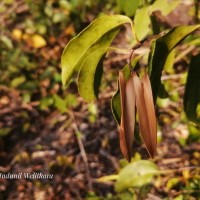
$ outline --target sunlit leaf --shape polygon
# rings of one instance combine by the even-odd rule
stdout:
[[[171,51],[172,50],[189,34],[194,31],[200,27],[200,25],[195,25],[193,26],[180,26],[173,28],[166,34],[158,38],[154,41],[153,42],[151,46],[151,51],[149,57],[149,71],[151,75],[151,78],[150,78],[152,86],[154,101],[155,103],[161,81],[161,76],[167,57]]]
[[[107,175],[109,176],[104,176],[97,179],[98,182],[105,182],[116,181],[118,179],[118,175]]]
[[[99,88],[101,82],[102,72],[103,72],[102,65],[102,59],[106,53],[107,49],[99,49],[101,50],[96,50],[96,51],[90,54],[90,56],[88,56],[83,65],[79,74],[78,81],[78,87],[80,95],[87,101],[90,101],[96,99],[98,94]]]
[[[151,30],[150,26],[151,20],[150,22],[150,17],[148,9],[148,7],[144,7],[140,9],[137,9],[134,19],[134,24],[135,30],[137,37],[140,41],[146,37],[150,32]]]
[[[168,0],[156,0],[150,7],[150,9],[151,13],[158,10],[162,13],[163,16],[166,16],[176,8],[181,2],[180,0],[166,1]]]
[[[166,185],[168,191],[178,184],[179,182],[180,184],[181,179],[179,177],[175,177],[170,179],[169,179]]]
[[[61,111],[62,112],[66,112],[68,108],[67,108],[65,99],[63,99],[59,96],[56,94],[55,93],[53,97],[54,99],[54,103],[55,107]]]
[[[152,161],[145,160],[142,160],[129,164],[120,171],[119,176],[115,185],[115,188],[117,192],[121,192],[129,188],[134,187],[140,187],[151,182],[154,175],[159,174],[160,172],[158,168]]]
[[[28,44],[29,45],[34,48],[41,48],[45,46],[46,46],[47,42],[46,44],[46,41],[41,35],[37,34],[32,35],[28,34],[25,34],[24,33],[23,38]]]
[[[0,40],[0,42],[4,42],[3,43],[7,48],[12,49],[13,47],[13,45],[11,39],[4,35],[1,35]]]
[[[132,27],[132,23],[131,19],[125,16],[119,15],[106,16],[108,15],[99,18],[93,22],[81,32],[73,39],[70,41],[64,50],[62,56],[61,60],[62,70],[62,81],[64,86],[66,86],[68,82],[72,77],[75,73],[79,72],[84,62],[88,55],[89,55],[96,50],[101,48],[101,37],[105,34],[112,30],[117,28],[119,31],[119,28],[125,23],[129,23]],[[96,45],[99,41],[99,45],[93,46],[96,42]]]
[[[101,79],[103,71],[102,67],[103,65],[102,61],[105,55],[108,50],[108,47],[118,31],[119,30],[113,30],[108,32],[101,37],[101,40],[91,46],[90,50],[91,52],[83,61],[78,78],[78,87],[80,95],[87,101],[95,100],[98,96],[99,89],[101,81]]]
[[[135,13],[139,5],[140,1],[141,0],[117,0],[117,4],[118,4],[120,10],[126,12],[124,13],[128,16],[133,16]]]
[[[189,120],[190,120],[196,123],[200,123],[200,113],[199,109],[200,101],[200,80],[200,54],[195,55],[197,56],[192,57],[189,69],[186,86],[184,97],[184,109]]]
[[[165,63],[164,68],[166,72],[171,74],[174,73],[174,68],[173,68],[175,57],[175,49],[173,49],[168,55],[166,60]]]
[[[23,75],[18,77],[17,77],[12,80],[11,82],[11,86],[13,87],[17,87],[26,81],[26,77]]]

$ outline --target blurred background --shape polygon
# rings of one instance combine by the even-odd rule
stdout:
[[[117,73],[127,62],[128,54],[122,54],[112,51],[104,62],[104,74],[99,99],[95,102],[87,103],[79,96],[75,79],[71,80],[68,89],[63,89],[61,81],[61,71],[60,60],[63,49],[70,40],[95,19],[104,14],[124,14],[134,19],[135,13],[142,7],[150,5],[156,1],[126,0],[36,0],[0,0],[0,173],[20,173],[18,172],[53,174],[53,179],[18,179],[14,180],[0,178],[0,199],[33,199],[37,200],[56,199],[129,199],[115,191],[114,182],[109,181],[101,182],[96,178],[119,173],[120,169],[128,164],[123,160],[119,147],[117,126],[111,112],[110,101],[117,88]],[[200,43],[199,32],[195,32],[186,39],[175,51],[174,56],[163,74],[162,80],[168,92],[168,97],[164,99],[158,99],[157,108],[159,128],[158,137],[158,153],[154,161],[161,170],[177,169],[200,165],[200,133],[199,126],[191,123],[187,120],[183,111],[182,100],[190,56],[194,52],[199,50]],[[182,171],[172,171],[168,174],[156,176],[152,183],[133,191],[128,192],[141,198],[137,199],[198,199],[200,195],[200,187],[199,172],[187,168]],[[199,0],[182,0],[175,3],[168,14],[164,15],[165,8],[161,6],[161,11],[156,11],[149,17],[158,23],[157,33],[178,25],[190,25],[199,23]],[[123,29],[114,41],[115,46],[131,49],[130,32]],[[144,147],[137,147],[137,152],[132,160],[139,160],[146,157]],[[156,31],[147,24],[149,38]],[[145,46],[149,47],[148,41]]]

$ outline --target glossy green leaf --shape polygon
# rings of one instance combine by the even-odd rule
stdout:
[[[172,74],[174,73],[174,67],[173,69],[175,57],[175,49],[173,49],[168,55],[166,60],[165,63],[164,68],[167,73]]]
[[[111,103],[112,112],[115,119],[118,124],[120,124],[121,114],[121,107],[120,102],[119,87],[117,91],[115,94],[112,98]],[[128,64],[122,69],[124,70],[122,70],[126,81],[127,81],[131,74],[130,73],[129,65]],[[139,61],[143,55],[140,55],[136,57],[132,60],[131,64],[132,66],[132,68],[134,68],[139,65]]]
[[[81,32],[74,38],[70,41],[64,50],[61,58],[62,72],[62,81],[64,86],[66,86],[69,81],[75,73],[79,72],[84,62],[88,55],[89,55],[94,51],[100,48],[101,48],[101,40],[102,36],[112,30],[117,28],[119,30],[122,25],[126,23],[130,24],[133,30],[131,18],[121,15],[112,15],[110,16],[106,15],[100,18],[99,18],[93,22]]]
[[[151,23],[150,16],[149,12],[148,7],[144,7],[140,9],[137,9],[134,20],[134,24],[135,30],[137,37],[139,40],[140,41],[146,37],[150,32],[151,30],[150,25]]]
[[[190,120],[196,123],[200,123],[200,82],[200,53],[193,57],[192,57],[189,69],[186,86],[184,97],[184,109],[189,120]]]
[[[115,29],[105,34],[101,37],[101,41],[96,43],[92,46],[91,47],[91,52],[84,61],[79,73],[78,80],[78,87],[80,95],[87,101],[95,100],[98,96],[99,87],[101,82],[102,72],[103,72],[102,63],[103,58],[108,50],[108,47],[115,36],[118,32],[118,31],[119,30]]]
[[[166,16],[176,8],[181,2],[180,0],[169,1],[165,0],[158,0],[154,2],[150,7],[150,9],[151,13],[158,10],[162,13],[163,16]]]
[[[158,38],[152,42],[150,55],[149,56],[149,72],[151,75],[151,81],[153,93],[154,101],[155,103],[157,96],[161,81],[161,77],[162,71],[165,65],[166,60],[170,52],[188,35],[197,29],[200,28],[200,25],[195,25],[191,26],[180,26],[172,28],[168,33]]]
[[[82,68],[81,69],[78,79],[78,87],[80,95],[87,101],[91,101],[97,98],[98,96],[99,88],[103,71],[103,65],[102,61],[104,56],[106,53],[107,49],[101,49],[96,51],[90,54],[92,55],[88,57],[84,63]]]
[[[120,171],[119,176],[115,185],[115,188],[117,192],[121,192],[128,189],[132,187],[140,187],[151,182],[153,177],[157,174],[161,173],[160,172],[157,166],[151,161],[145,160],[142,160],[129,164]]]

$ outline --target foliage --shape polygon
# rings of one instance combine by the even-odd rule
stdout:
[[[125,1],[123,2],[118,1],[118,3],[126,14],[131,16],[135,14],[134,21],[134,27],[131,21],[127,19],[117,25],[118,21],[126,16],[118,15],[108,16],[106,15],[93,22],[87,27],[75,38],[69,42],[64,51],[61,59],[62,65],[62,77],[63,83],[66,87],[68,81],[73,77],[74,73],[78,74],[78,86],[80,95],[87,101],[91,101],[97,98],[99,91],[99,87],[102,74],[102,68],[99,73],[98,69],[102,67],[102,59],[110,48],[108,48],[122,24],[129,23],[131,27],[133,38],[132,44],[136,44],[138,40],[142,42],[148,35],[154,33],[153,27],[156,25],[152,23],[152,29],[149,28],[151,23],[150,14],[159,9],[163,15],[166,15],[177,6],[181,2],[177,1],[170,5],[163,1],[162,2],[156,1],[151,5],[136,9],[131,14],[129,11]],[[165,89],[165,85],[161,84],[161,78],[163,70],[169,68],[168,64],[173,65],[174,53],[174,48],[191,33],[200,28],[200,25],[194,25],[192,26],[180,26],[174,27],[170,30],[164,30],[164,32],[151,41],[150,50],[147,63],[146,63],[151,80],[154,102],[156,103],[158,95],[160,98],[168,95]],[[191,65],[195,63],[195,67],[190,67],[188,78],[188,82],[186,84],[186,91],[184,100],[185,104],[185,111],[189,120],[192,120],[198,123],[199,111],[199,101],[198,97],[189,98],[189,94],[193,87],[194,94],[197,93],[199,85],[197,83],[197,79],[193,80],[193,85],[191,82],[193,76],[189,74],[195,73],[196,77],[199,77],[194,68],[197,68],[198,64],[198,60],[194,62],[192,58]],[[119,173],[119,177],[115,186],[116,191],[120,192],[133,186],[137,186],[141,187],[150,181],[152,177],[147,175],[144,180],[140,185],[134,184],[135,178],[131,179],[130,177],[135,177],[133,173],[137,173],[136,169],[133,170],[131,165],[129,170],[127,166],[123,171]],[[114,117],[119,125],[120,123],[120,104],[119,89],[112,99],[112,108]],[[129,63],[122,69],[126,80],[130,77]],[[129,62],[133,63],[133,69],[139,63],[140,55]],[[176,178],[171,180],[172,185],[177,183],[180,179]],[[71,57],[75,58],[72,64],[68,62]],[[138,1],[134,3],[137,8],[140,5]],[[95,32],[96,34],[96,40],[92,37]],[[112,35],[112,28],[116,30]],[[189,109],[191,104],[194,109]],[[150,166],[145,168],[151,170]],[[107,28],[107,23],[111,24]],[[109,33],[113,36],[109,38]],[[107,40],[106,46],[103,45]],[[140,180],[143,180],[140,175]],[[145,23],[138,23],[142,21]],[[80,46],[81,43],[84,46]],[[140,166],[138,169],[142,169]]]
[[[113,39],[113,36],[109,37],[110,31],[116,27],[118,27],[125,23],[129,22],[133,26],[131,21],[127,17],[119,16],[105,16],[95,21],[89,26],[84,30],[75,38],[69,43],[63,53],[62,58],[62,76],[63,84],[66,85],[70,78],[72,78],[73,74],[79,72],[79,91],[83,98],[84,98],[88,101],[95,99],[98,93],[98,87],[94,86],[99,85],[99,81],[101,78],[100,72],[98,77],[94,75],[98,72],[97,67],[103,55],[108,51],[108,47]],[[170,30],[170,31],[154,40],[151,45],[151,51],[149,55],[148,67],[149,73],[151,76],[151,81],[154,99],[155,103],[157,96],[161,81],[161,74],[167,60],[169,53],[189,34],[200,27],[200,25],[195,25],[193,26],[182,26],[176,27]],[[113,114],[121,112],[115,110],[119,108],[114,101],[113,105],[116,105],[116,108],[112,106],[114,111],[113,110]],[[95,37],[90,37],[96,33],[100,34]],[[198,102],[200,101],[197,100],[195,111],[196,112]],[[120,117],[115,116],[116,120]],[[135,35],[134,29],[132,34]],[[107,42],[105,47],[104,42]],[[82,45],[80,48],[80,44]]]

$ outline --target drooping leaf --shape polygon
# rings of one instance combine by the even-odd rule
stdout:
[[[154,105],[152,93],[150,81],[148,76],[146,72],[145,71],[145,75],[142,78],[141,83],[142,81],[143,90],[145,105],[143,105],[143,107],[145,106],[146,107],[147,117],[147,121],[146,123],[148,127],[148,130],[146,126],[144,130],[144,131],[148,131],[147,133],[143,133],[142,135],[146,145],[147,149],[149,152],[151,157],[154,157],[156,152],[157,142],[157,122],[156,118]],[[140,117],[139,115],[139,118],[143,117],[143,115]],[[137,108],[138,110],[139,113],[139,108]],[[146,136],[146,138],[143,137]]]
[[[91,101],[97,98],[102,75],[102,59],[104,56],[107,50],[108,49],[99,49],[101,50],[97,50],[89,55],[83,65],[79,74],[78,81],[78,87],[80,95],[87,101]],[[96,73],[96,77],[95,75]]]
[[[94,51],[101,48],[102,43],[101,38],[103,35],[114,29],[118,28],[118,31],[122,25],[126,23],[130,24],[133,31],[132,23],[131,19],[125,16],[121,15],[114,15],[108,16],[106,15],[100,18],[99,18],[93,22],[81,32],[74,38],[70,41],[64,50],[61,58],[62,72],[62,81],[64,86],[65,86],[75,73],[79,72],[85,59],[86,59],[88,55]],[[98,45],[96,44],[99,43]]]
[[[171,74],[174,73],[174,68],[173,68],[175,57],[175,49],[171,50],[173,51],[169,51],[171,52],[169,53],[165,62],[164,68],[166,72]]]
[[[145,160],[142,160],[129,164],[122,169],[119,174],[119,176],[115,185],[115,188],[117,192],[121,192],[126,190],[132,187],[140,187],[146,184],[150,183],[155,175],[160,173],[159,169],[158,168],[152,161]]]
[[[151,157],[154,157],[156,149],[157,138],[156,121],[154,107],[153,102],[153,98],[151,101],[152,96],[151,92],[151,88],[149,86],[150,82],[148,82],[147,75],[148,74],[145,74],[142,80],[135,74],[133,77],[134,84],[136,97],[136,108],[138,113],[140,133],[143,139],[145,145],[148,152]]]
[[[121,113],[120,98],[119,91],[119,87],[117,91],[115,94],[112,98],[111,103],[112,112],[115,119],[118,125],[120,125]],[[123,71],[122,69],[124,76],[126,82],[129,78],[131,74],[130,71],[128,63],[123,69]],[[133,69],[134,68],[139,65],[139,61],[143,55],[140,55],[136,57],[131,61],[131,65]]]
[[[200,53],[193,57],[192,57],[189,68],[188,76],[187,79],[185,92],[184,97],[184,109],[189,120],[190,120],[196,123],[200,123],[200,100]]]
[[[149,12],[148,7],[144,7],[140,9],[137,9],[134,20],[134,24],[135,30],[137,37],[139,40],[140,41],[146,37],[150,32],[151,30],[150,26],[151,22]]]
[[[118,31],[119,30],[115,29],[113,30],[108,32],[101,37],[101,41],[94,44],[90,47],[90,49],[91,53],[83,60],[83,63],[78,76],[78,87],[80,95],[87,101],[90,101],[95,99],[98,97],[98,93],[101,81],[101,80],[103,69],[102,67],[103,65],[102,61],[104,57],[108,50],[108,47],[115,36],[118,32]]]
[[[150,7],[150,9],[151,13],[158,10],[161,11],[162,15],[165,16],[166,16],[176,8],[181,2],[180,0],[175,0],[170,2],[166,0],[156,0]]]
[[[180,26],[172,28],[168,33],[158,38],[154,41],[152,43],[151,47],[151,51],[149,55],[149,74],[151,74],[150,78],[153,92],[154,101],[155,103],[156,99],[161,81],[161,76],[168,54],[189,34],[199,28],[200,28],[200,25],[195,25],[191,26]]]
[[[119,128],[119,136],[120,148],[123,155],[129,162],[131,157],[131,156],[129,151],[127,141],[125,129],[125,124],[126,122],[124,118],[125,112],[125,105],[126,82],[122,71],[119,71],[119,83],[120,95],[121,111],[121,120]]]
[[[134,135],[135,121],[135,105],[136,99],[132,77],[129,78],[127,82],[125,82],[125,79],[122,71],[119,71],[119,83],[120,93],[121,113],[122,113],[121,117],[120,128],[119,126],[120,134],[120,144],[121,150],[125,158],[130,162],[132,153],[132,148]]]
[[[135,108],[136,101],[136,97],[134,89],[134,82],[132,81],[133,77],[130,77],[128,81],[126,82],[125,93],[125,108],[124,117],[124,127],[127,144],[128,151],[130,156],[129,158],[129,162],[130,162],[132,153],[132,148],[134,136],[135,122],[136,109]]]
[[[175,49],[173,49],[168,55],[164,65],[163,70],[164,68],[166,72],[171,74],[174,73],[173,64],[174,66],[175,54]],[[159,87],[158,94],[159,97],[161,98],[165,98],[169,97],[169,95],[166,89],[165,88],[165,84],[163,83],[161,83]]]

